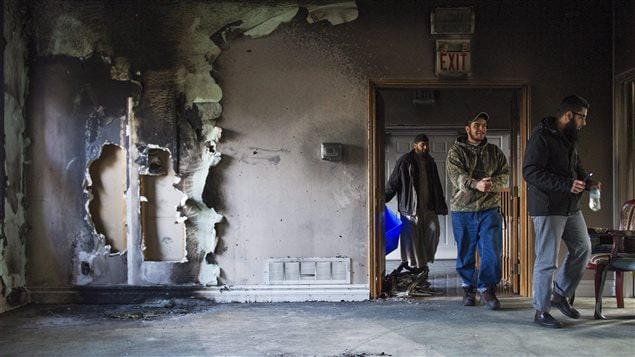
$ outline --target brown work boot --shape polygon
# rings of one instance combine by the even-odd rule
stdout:
[[[481,301],[486,307],[492,310],[496,310],[500,309],[500,302],[497,298],[495,292],[495,288],[490,287],[485,291],[480,293]]]
[[[463,306],[475,306],[475,300],[476,292],[475,288],[471,286],[466,286],[468,287],[463,287],[464,291],[463,300]]]

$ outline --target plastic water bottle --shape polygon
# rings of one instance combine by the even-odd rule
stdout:
[[[601,209],[601,205],[600,201],[601,197],[601,193],[599,189],[596,187],[591,187],[589,191],[589,208],[593,211],[598,211]]]

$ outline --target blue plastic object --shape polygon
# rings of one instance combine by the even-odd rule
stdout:
[[[402,223],[395,213],[394,213],[385,205],[384,216],[385,244],[385,254],[387,255],[396,249],[398,245],[399,239]]]

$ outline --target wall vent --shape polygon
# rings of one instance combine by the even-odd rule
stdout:
[[[270,258],[265,260],[266,264],[265,270],[266,283],[270,285],[283,284],[351,284],[351,272],[350,267],[351,261],[349,257],[288,257],[286,258]]]

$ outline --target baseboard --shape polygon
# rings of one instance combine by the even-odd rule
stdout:
[[[81,286],[65,288],[29,288],[32,303],[45,304],[63,304],[72,303],[95,304],[129,304],[142,303],[158,299],[191,298],[198,298],[220,303],[243,302],[295,302],[318,301],[332,302],[349,301],[363,301],[369,299],[370,294],[368,285],[322,285],[318,286],[300,285],[286,285],[282,286],[264,285],[254,285],[250,286],[216,287],[205,288],[197,287],[167,287],[111,286],[103,287]]]

